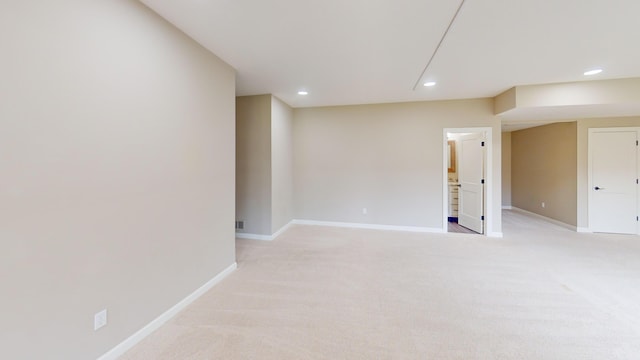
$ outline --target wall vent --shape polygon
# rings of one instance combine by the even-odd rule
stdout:
[[[235,221],[235,228],[236,230],[240,230],[244,229],[244,221]]]

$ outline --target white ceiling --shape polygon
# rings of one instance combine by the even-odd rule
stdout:
[[[424,77],[419,77],[460,4],[459,0],[202,0],[141,0],[148,6],[237,69],[237,95],[273,94],[294,107],[492,97],[514,86],[536,84],[636,77],[640,77],[640,0],[466,0],[461,10]],[[603,67],[603,73],[587,78],[582,72],[597,67]],[[420,85],[428,79],[439,83],[430,89]],[[309,90],[308,96],[296,95],[299,89]],[[420,84],[414,92],[413,87],[418,80]]]

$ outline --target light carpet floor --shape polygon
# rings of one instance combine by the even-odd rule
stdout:
[[[544,221],[511,211],[504,211],[503,239],[464,234],[427,234],[306,226],[294,226],[272,242],[237,240],[238,270],[121,358],[128,360],[151,359],[561,359],[640,359],[640,237],[627,235],[579,234]]]

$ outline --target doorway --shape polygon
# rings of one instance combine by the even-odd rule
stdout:
[[[491,130],[477,129],[445,129],[445,160],[444,165],[445,181],[444,212],[446,216],[443,227],[445,232],[466,233],[486,234],[486,224],[488,220],[487,211],[487,150],[489,143],[487,134]]]

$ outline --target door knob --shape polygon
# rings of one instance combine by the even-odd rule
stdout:
[[[602,188],[597,186],[593,189],[598,190],[603,190],[606,188]]]

